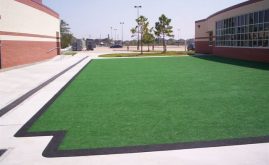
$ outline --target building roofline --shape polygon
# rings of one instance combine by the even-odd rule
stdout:
[[[250,0],[243,2],[232,6],[217,12],[211,15],[205,19],[195,21],[195,23],[203,22],[215,16],[223,13],[229,11],[236,9],[240,7],[248,5],[259,2],[263,1],[265,0]]]
[[[53,10],[45,5],[34,1],[32,0],[14,0],[16,1],[32,7],[36,9],[46,13],[56,18],[59,18],[60,17],[58,13]]]
[[[207,20],[208,19],[203,19],[195,21],[195,23],[203,22]]]

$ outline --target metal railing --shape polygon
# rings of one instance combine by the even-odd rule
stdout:
[[[60,49],[60,47],[56,47],[51,49],[46,53],[49,53],[57,49]]]

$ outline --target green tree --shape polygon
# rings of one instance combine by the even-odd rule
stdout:
[[[61,40],[61,48],[65,48],[71,45],[72,41],[75,39],[73,35],[70,31],[70,29],[69,24],[68,24],[63,20],[62,19],[60,24]]]
[[[170,27],[171,19],[167,18],[163,13],[159,18],[159,22],[156,22],[155,25],[155,35],[159,37],[162,37],[163,43],[163,52],[165,53],[167,51],[165,39],[166,36],[171,37],[173,37],[172,32],[173,34],[173,28],[171,25]]]
[[[69,24],[68,24],[63,20],[61,20],[60,25],[60,32],[63,33],[70,33],[70,29]]]
[[[140,41],[141,47],[141,54],[143,54],[143,45],[144,41],[147,41],[148,41],[149,33],[148,25],[149,26],[148,18],[147,18],[144,16],[140,16],[140,17],[136,19],[136,21],[138,25],[134,28],[131,29],[131,33],[134,35],[138,33],[139,33],[141,38],[140,39],[141,43]],[[147,35],[146,37],[148,38],[145,40],[144,40],[145,34]]]
[[[148,53],[150,50],[150,44],[154,43],[155,39],[153,32],[153,28],[149,29],[150,28],[146,27],[145,32],[143,38],[143,42],[142,40],[143,43],[148,45]]]

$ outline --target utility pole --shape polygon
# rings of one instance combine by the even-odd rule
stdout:
[[[187,50],[187,39],[185,39],[185,53]]]
[[[138,19],[140,15],[139,10],[140,9],[142,8],[141,4],[140,6],[135,6],[133,7],[137,9],[137,17]],[[140,30],[140,26],[138,23],[138,37],[137,50],[139,50],[139,44],[140,46],[139,41],[139,36]]]
[[[178,30],[178,46],[180,46],[180,29],[176,29]]]
[[[117,30],[119,29],[114,29],[115,35],[115,39],[114,37],[115,43],[113,44],[116,44],[117,36]]]
[[[124,41],[123,37],[124,39],[123,34],[123,30],[124,22],[120,22],[120,23],[122,26],[122,47],[124,43],[124,42],[123,39]]]
[[[110,27],[111,31],[111,41],[113,41],[113,27]]]

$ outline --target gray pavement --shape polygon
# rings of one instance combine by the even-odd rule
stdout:
[[[111,53],[111,50],[102,48],[92,52],[82,52],[73,57],[71,56],[57,57],[48,61],[30,66],[7,71],[5,72],[0,72],[0,77],[1,81],[0,88],[0,108],[11,102],[25,93],[78,61],[86,56],[89,57],[30,97],[5,115],[0,118],[0,149],[9,149],[0,158],[0,165],[61,165],[61,164],[68,165],[80,164],[103,165],[107,164],[120,165],[170,165],[246,165],[269,165],[269,143],[235,146],[219,147],[196,149],[180,150],[142,153],[128,154],[121,154],[101,156],[67,157],[69,158],[46,158],[41,155],[43,151],[52,138],[51,136],[39,137],[15,138],[14,135],[33,115],[37,113],[42,106],[48,101],[82,68],[92,59],[96,58],[99,54]]]
[[[24,94],[28,91],[39,85],[59,72],[63,71],[64,69],[82,59],[82,57],[80,56],[58,56],[56,57],[43,63],[39,63],[34,65],[29,66],[6,71],[2,72],[0,72],[1,81],[0,82],[0,94],[1,92],[0,98],[1,102],[0,103],[0,109],[1,109],[6,105],[10,103],[20,96]]]

